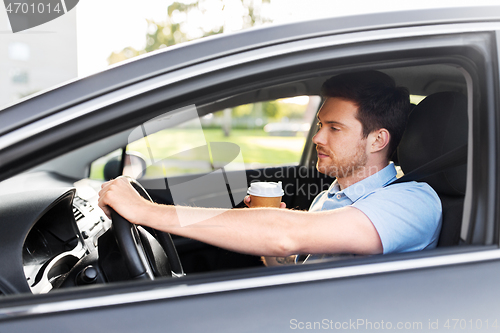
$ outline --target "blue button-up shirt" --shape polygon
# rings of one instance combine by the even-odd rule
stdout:
[[[405,252],[416,251],[435,247],[437,243],[441,226],[442,212],[440,199],[435,192],[428,184],[420,182],[408,182],[390,185],[396,178],[397,171],[392,163],[380,171],[342,190],[336,180],[333,182],[329,189],[320,193],[314,200],[310,207],[309,211],[324,211],[349,206],[359,209],[368,217],[375,227],[380,237],[383,247],[383,253]]]

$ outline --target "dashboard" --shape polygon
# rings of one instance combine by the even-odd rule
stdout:
[[[90,267],[95,270],[98,253],[98,240],[111,226],[111,222],[97,205],[97,195],[101,182],[87,179],[76,181],[46,172],[36,172],[23,174],[0,183],[0,223],[2,230],[0,241],[4,250],[0,255],[0,293],[7,294],[29,292],[36,294],[45,293],[60,287],[99,282],[96,278],[86,279],[81,272]],[[77,268],[80,272],[73,272]]]

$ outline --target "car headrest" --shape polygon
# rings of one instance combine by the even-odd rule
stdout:
[[[467,144],[468,140],[467,98],[462,94],[455,92],[440,92],[428,96],[417,105],[410,113],[406,130],[398,147],[398,156],[400,165],[404,173],[408,173],[417,168],[437,158],[450,151]],[[455,195],[465,195],[467,165],[461,165],[434,174],[418,181],[427,182],[438,194]]]

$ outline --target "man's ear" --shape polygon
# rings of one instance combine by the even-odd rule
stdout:
[[[390,139],[390,134],[387,129],[383,128],[371,132],[369,136],[371,141],[370,152],[374,153],[382,150],[388,146]]]

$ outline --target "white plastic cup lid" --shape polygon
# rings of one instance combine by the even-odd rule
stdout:
[[[252,183],[247,192],[248,194],[261,197],[279,197],[284,195],[284,192],[282,188],[282,183],[281,181],[277,183],[275,182],[256,182]]]

